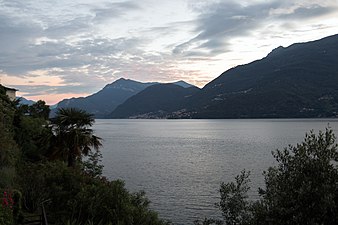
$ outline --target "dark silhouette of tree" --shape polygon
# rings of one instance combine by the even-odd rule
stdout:
[[[98,151],[101,145],[101,138],[95,136],[93,131],[90,127],[93,125],[94,121],[92,114],[87,113],[83,110],[74,108],[62,108],[57,111],[56,116],[52,121],[52,131],[53,129],[52,145],[50,155],[53,158],[58,158],[68,162],[68,167],[75,167],[77,160],[81,160],[82,156],[86,156],[90,153],[92,149]]]
[[[47,120],[49,117],[50,109],[48,105],[46,105],[45,101],[40,100],[30,106],[29,107],[29,111],[30,115],[34,117],[43,118]]]
[[[259,189],[260,199],[255,201],[248,199],[249,181],[249,173],[244,170],[241,174],[237,176],[234,182],[222,183],[220,190],[221,198],[218,208],[222,211],[223,220],[218,220],[206,219],[203,221],[196,221],[195,225],[213,225],[217,224],[234,225],[304,225],[325,225],[338,224],[338,146],[336,142],[336,138],[332,130],[327,128],[325,132],[320,131],[318,135],[312,132],[306,135],[303,142],[294,146],[290,146],[281,150],[276,150],[273,155],[277,162],[276,166],[271,167],[264,173],[265,177],[265,189]]]

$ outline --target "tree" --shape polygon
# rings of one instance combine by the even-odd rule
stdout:
[[[311,132],[305,136],[305,140],[301,143],[275,152],[274,156],[278,163],[278,166],[269,168],[265,175],[265,180],[266,186],[265,190],[260,190],[260,193],[263,198],[263,206],[267,208],[266,219],[273,222],[273,224],[338,224],[338,170],[337,166],[338,156],[338,150],[333,131],[327,128],[325,132],[319,132],[318,136]]]
[[[304,141],[300,144],[273,152],[274,157],[279,165],[270,168],[264,173],[265,177],[265,189],[259,189],[259,193],[261,197],[258,201],[248,201],[246,195],[249,180],[248,174],[244,172],[240,175],[236,177],[236,182],[223,183],[221,187],[221,197],[220,208],[223,213],[223,222],[226,224],[239,224],[294,225],[302,224],[313,225],[321,225],[338,224],[338,147],[335,142],[336,138],[332,130],[327,128],[325,132],[321,132],[317,135],[312,132],[306,135]]]
[[[52,126],[54,137],[50,156],[67,160],[69,167],[74,167],[77,160],[81,159],[83,155],[87,155],[94,148],[97,152],[101,144],[101,139],[93,134],[94,133],[92,129],[90,129],[94,122],[92,115],[80,109],[70,108],[62,108],[57,111],[56,116],[52,121]]]
[[[243,170],[240,175],[236,176],[235,182],[226,183],[222,183],[220,188],[221,200],[219,205],[218,205],[222,212],[223,217],[227,225],[247,224],[250,217],[249,210],[248,195],[247,193],[249,189],[249,177],[250,173]]]
[[[20,148],[23,157],[27,160],[34,161],[38,161],[45,158],[46,151],[49,147],[49,140],[45,137],[50,137],[51,131],[48,127],[49,122],[48,119],[50,109],[45,103],[44,101],[40,100],[31,106],[19,104],[20,99],[18,99],[12,103],[16,104],[15,105],[15,112],[13,120],[13,124],[15,133],[14,138],[16,142]]]
[[[42,118],[46,120],[49,118],[50,109],[48,105],[46,105],[45,101],[40,100],[28,107],[29,112],[31,116],[39,118]]]
[[[0,84],[0,188],[6,188],[11,187],[14,181],[15,173],[15,165],[19,155],[18,147],[14,140],[14,130],[13,123],[15,111],[15,106],[11,100],[8,97],[4,88]]]

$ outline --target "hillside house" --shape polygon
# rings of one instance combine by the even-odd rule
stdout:
[[[3,86],[4,87],[6,91],[6,94],[12,102],[13,101],[16,99],[16,91],[18,91],[17,89],[11,88],[10,88]]]

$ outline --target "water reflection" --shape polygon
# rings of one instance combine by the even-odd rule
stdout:
[[[309,120],[97,120],[94,128],[99,136],[104,139],[103,155],[104,173],[109,179],[122,179],[126,181],[127,188],[133,191],[145,190],[152,203],[152,207],[158,211],[163,218],[170,219],[176,224],[192,224],[193,220],[200,218],[221,216],[214,205],[219,199],[218,189],[222,181],[230,181],[243,169],[251,170],[252,189],[250,193],[250,198],[257,198],[257,188],[264,185],[262,172],[275,163],[270,151],[302,141],[306,132],[312,129],[316,131],[326,129],[328,122],[337,135],[338,120]]]

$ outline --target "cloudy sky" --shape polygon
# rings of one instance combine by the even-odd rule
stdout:
[[[19,95],[34,100],[42,99],[53,105],[64,98],[83,96],[96,92],[115,80],[122,77],[142,81],[156,81],[167,82],[183,80],[201,87],[229,68],[264,57],[273,49],[281,45],[285,47],[293,43],[309,41],[338,33],[338,0],[160,0],[7,0],[0,0],[0,75],[2,84],[19,89]]]

